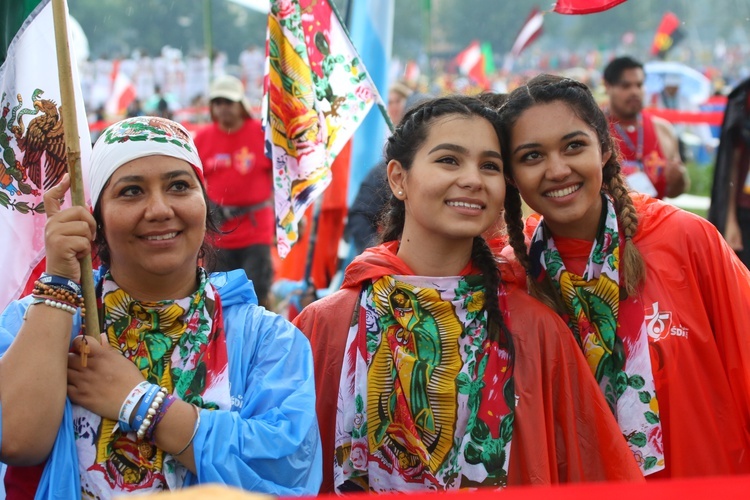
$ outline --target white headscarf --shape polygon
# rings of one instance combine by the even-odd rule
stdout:
[[[94,145],[91,157],[91,165],[89,174],[92,206],[96,206],[105,185],[115,171],[123,165],[133,160],[147,156],[162,155],[185,160],[193,167],[201,183],[203,183],[203,168],[195,146],[189,133],[182,125],[164,118],[149,116],[141,116],[123,120],[112,125],[105,130]]]

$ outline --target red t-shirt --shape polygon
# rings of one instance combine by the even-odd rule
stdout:
[[[218,248],[233,249],[256,244],[272,244],[274,229],[274,213],[272,203],[272,162],[264,155],[264,136],[260,121],[247,119],[242,127],[234,133],[223,132],[215,122],[198,131],[195,138],[195,143],[204,168],[204,174],[208,196],[211,201],[219,205],[233,207],[255,207],[235,218],[229,220],[221,226],[221,230],[228,233],[217,238],[214,243]]]
[[[640,171],[645,172],[656,190],[658,198],[664,198],[667,186],[665,172],[666,162],[651,115],[642,112],[642,132],[636,127],[631,132],[624,128],[618,129],[616,122],[610,115],[610,129],[613,136],[617,141],[620,149],[620,158],[623,175],[627,176]],[[639,137],[642,133],[641,155],[638,155]]]

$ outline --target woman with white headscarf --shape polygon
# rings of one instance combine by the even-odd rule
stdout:
[[[319,435],[314,411],[315,397],[310,345],[297,329],[281,318],[257,306],[257,298],[243,271],[209,275],[201,265],[207,256],[206,232],[213,227],[207,208],[201,162],[188,132],[177,123],[162,118],[138,117],[120,121],[106,130],[95,144],[91,160],[90,183],[93,214],[81,207],[60,207],[71,182],[67,175],[44,195],[47,218],[45,232],[47,266],[32,295],[9,305],[0,318],[0,460],[10,465],[5,481],[8,498],[30,491],[39,498],[108,498],[117,494],[179,488],[196,483],[221,483],[278,495],[316,494],[321,478]],[[82,366],[81,343],[80,257],[92,251],[92,244],[102,265],[95,275],[103,344],[90,341],[87,366]],[[35,479],[27,466],[44,463],[41,475]]]

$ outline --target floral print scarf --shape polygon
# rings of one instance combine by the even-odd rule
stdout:
[[[209,281],[206,271],[198,268],[199,287],[191,296],[182,299],[154,302],[136,301],[118,286],[107,271],[100,285],[100,305],[103,328],[110,344],[138,367],[147,381],[167,388],[178,398],[201,408],[212,409],[230,409],[227,354],[220,298]],[[147,442],[137,442],[135,432],[124,433],[116,426],[117,422],[99,416],[81,407],[74,406],[74,425],[80,464],[82,498],[109,498],[113,492],[124,493],[177,488],[182,485],[187,470],[171,456]]]
[[[372,492],[438,490],[485,486],[501,487],[506,484],[513,425],[515,402],[510,360],[507,350],[488,340],[482,276],[438,277],[384,276],[367,284],[363,289],[350,326],[339,391],[335,444],[334,480],[337,492],[360,490]],[[504,294],[500,294],[502,309],[506,311]]]
[[[627,298],[620,286],[620,237],[615,209],[611,199],[603,194],[603,211],[598,232],[583,276],[577,276],[566,269],[561,256],[543,220],[535,230],[530,247],[531,274],[538,282],[548,275],[563,300],[567,313],[566,320],[580,346],[597,381],[644,475],[652,474],[665,468],[659,410],[649,352],[647,332],[642,304],[636,298]]]

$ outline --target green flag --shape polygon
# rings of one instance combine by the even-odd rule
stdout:
[[[483,42],[481,45],[481,52],[483,57],[484,65],[485,75],[490,76],[494,74],[496,70],[494,62],[494,57],[491,45],[489,42]]]

